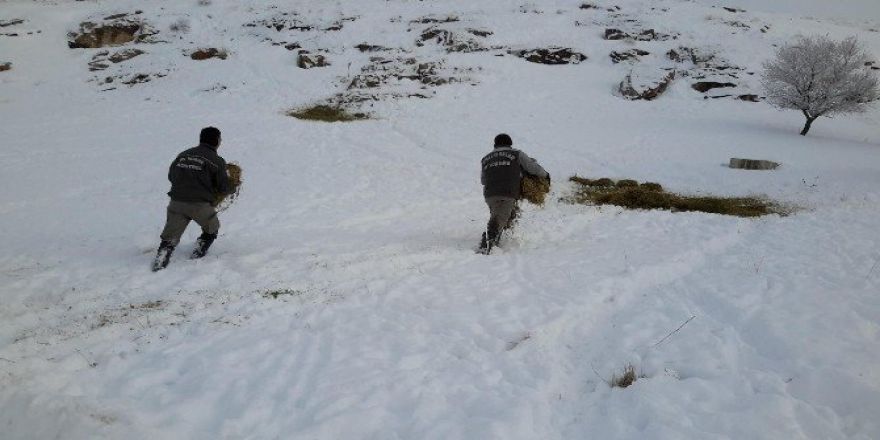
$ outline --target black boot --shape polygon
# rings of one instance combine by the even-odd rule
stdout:
[[[152,265],[152,271],[156,272],[165,268],[166,268],[169,263],[172,254],[175,248],[175,245],[168,241],[162,241],[159,247],[155,258]]]
[[[492,245],[491,241],[487,239],[487,233],[483,232],[481,240],[478,248],[476,253],[487,255],[491,252]]]
[[[520,211],[518,203],[514,205],[512,210],[511,215],[508,220],[507,224],[505,225],[504,230],[508,230],[513,228],[516,224],[519,217]]]
[[[191,255],[191,259],[196,259],[204,257],[207,253],[208,250],[216,238],[218,234],[212,234],[202,233],[200,237],[197,240],[197,244]]]
[[[491,252],[492,248],[498,244],[498,240],[500,235],[497,225],[496,226],[491,220],[487,226],[487,230],[483,233],[478,251],[480,253],[487,255]]]

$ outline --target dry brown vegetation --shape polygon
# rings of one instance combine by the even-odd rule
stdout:
[[[638,375],[633,365],[627,365],[624,369],[624,373],[620,376],[614,374],[611,379],[610,384],[613,387],[625,388],[631,385],[640,378],[644,378],[644,375]]]
[[[337,106],[332,106],[323,104],[319,104],[308,107],[290,110],[285,114],[295,118],[305,120],[327,122],[347,122],[368,119],[368,115],[361,113],[351,113],[344,108]]]
[[[201,48],[196,50],[189,54],[190,58],[193,60],[200,61],[209,59],[213,58],[217,58],[223,60],[227,59],[228,53],[226,50],[214,48]]]
[[[242,182],[242,169],[237,163],[227,163],[227,175],[228,175],[231,188],[231,192],[228,194],[217,196],[214,205],[218,207],[217,210],[222,211],[228,208],[238,197],[240,193]]]
[[[545,203],[545,196],[549,193],[550,187],[550,181],[547,179],[543,179],[531,176],[525,176],[521,182],[521,193],[523,198],[532,203],[541,206]]]
[[[631,209],[655,209],[676,212],[694,211],[743,217],[754,217],[772,214],[786,215],[792,211],[771,200],[761,197],[736,197],[690,196],[681,195],[664,191],[660,184],[649,182],[641,183],[628,179],[615,182],[609,178],[594,179],[572,176],[569,180],[575,184],[575,193],[563,200],[570,203],[594,205],[613,205]]]

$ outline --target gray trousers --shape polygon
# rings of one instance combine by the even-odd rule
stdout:
[[[517,199],[506,197],[488,197],[485,199],[490,211],[490,218],[487,225],[487,238],[494,241],[502,231],[512,226],[518,214]]]
[[[165,226],[160,236],[161,240],[170,242],[176,246],[179,242],[186,228],[191,220],[196,222],[202,229],[203,233],[210,234],[215,234],[219,231],[220,223],[214,208],[210,203],[204,202],[184,202],[171,200],[167,208],[167,218]]]

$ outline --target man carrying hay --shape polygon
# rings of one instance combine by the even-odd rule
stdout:
[[[170,202],[167,208],[167,220],[161,235],[161,242],[152,267],[154,272],[166,267],[174,250],[190,221],[194,220],[203,230],[192,253],[191,258],[202,258],[217,236],[220,225],[214,205],[221,195],[231,193],[226,161],[216,153],[221,141],[221,133],[216,127],[205,127],[200,134],[200,144],[179,154],[170,166],[168,178],[171,183]]]
[[[484,197],[490,211],[490,217],[486,230],[482,235],[478,253],[489,254],[493,246],[497,245],[502,232],[511,227],[516,217],[518,209],[517,203],[521,196],[522,179],[526,176],[532,176],[545,179],[549,186],[550,175],[537,162],[522,151],[512,148],[512,140],[509,135],[501,133],[494,138],[494,150],[481,159],[481,182],[484,187]]]

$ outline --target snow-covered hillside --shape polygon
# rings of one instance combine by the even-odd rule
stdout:
[[[349,0],[329,1],[3,1],[0,6],[0,64],[12,63],[0,76],[0,435],[1,439],[583,439],[878,439],[880,430],[880,108],[858,115],[818,120],[807,137],[798,136],[803,116],[737,97],[760,94],[760,63],[796,34],[855,35],[880,59],[880,21],[873,2],[853,1],[840,9],[862,12],[829,18],[792,6],[750,10],[758,2],[662,1]],[[168,163],[210,124],[224,132],[219,154],[242,165],[246,176],[240,199],[221,215],[221,234],[207,258],[193,262],[185,257],[198,232],[193,224],[167,270],[149,272],[165,215]],[[557,201],[572,189],[565,179],[572,175],[659,182],[674,192],[766,196],[801,209],[792,215],[749,218],[573,205]],[[553,175],[552,199],[543,209],[528,204],[516,229],[498,252],[486,257],[473,253],[488,216],[479,181],[479,160],[502,131]],[[68,48],[82,22],[102,23],[134,19],[150,31],[141,40],[105,49]],[[290,109],[327,101],[354,105],[371,119],[346,123],[309,122],[284,115]],[[626,75],[647,83],[677,71],[667,92],[654,101],[628,101],[616,93]],[[569,48],[588,57],[580,63],[549,65],[528,62],[515,54],[545,47]],[[776,171],[737,171],[724,166],[732,156],[782,162]],[[636,35],[652,28],[652,41],[604,40],[609,27]],[[630,364],[642,376],[627,389],[608,386]],[[329,66],[304,69],[296,66],[301,51],[324,56]],[[219,48],[229,56],[196,62],[189,55],[201,48]],[[701,94],[690,86],[700,80],[736,83]],[[711,58],[707,63],[671,60],[670,50]],[[608,55],[635,49],[649,53],[617,64]],[[133,48],[143,52],[128,60],[110,60]]]
[[[782,13],[795,17],[817,17],[823,19],[840,19],[845,20],[844,25],[876,23],[880,15],[880,3],[873,0],[853,0],[837,1],[830,5],[826,0],[775,0],[771,2],[760,0],[696,0],[700,3],[722,7],[728,7],[745,8],[751,11]]]

